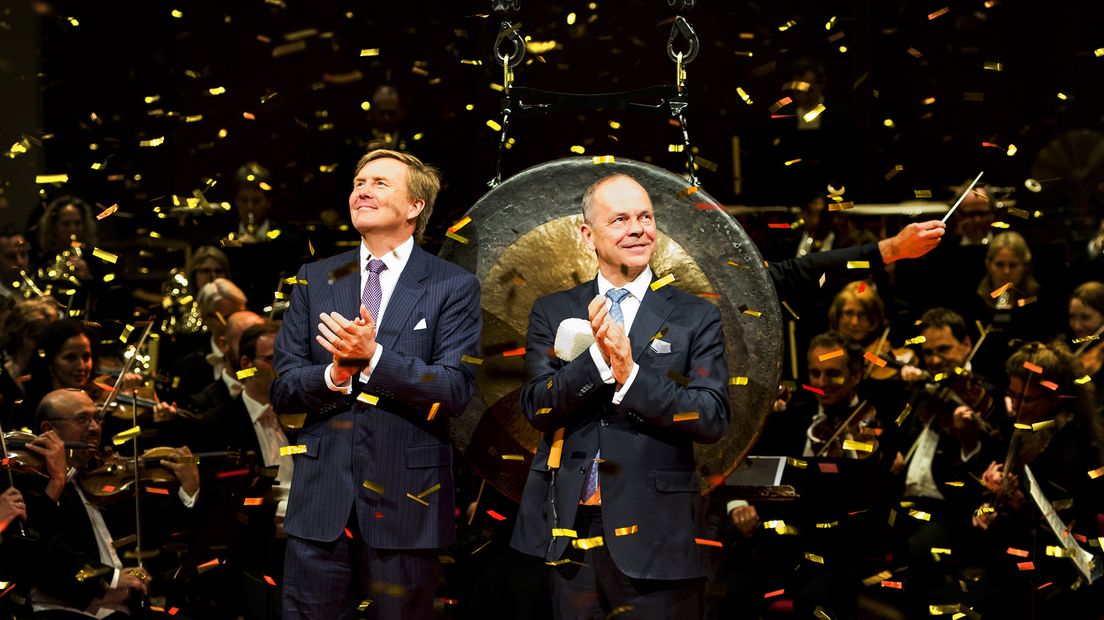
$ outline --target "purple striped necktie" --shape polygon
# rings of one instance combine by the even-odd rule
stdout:
[[[362,295],[362,302],[373,320],[378,326],[379,318],[379,313],[382,300],[382,290],[380,282],[380,273],[388,268],[383,261],[373,258],[368,261],[367,266],[368,273]]]

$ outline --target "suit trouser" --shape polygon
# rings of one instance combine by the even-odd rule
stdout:
[[[289,536],[285,561],[283,591],[283,619],[344,620],[357,618],[384,619],[430,619],[433,615],[433,602],[441,571],[438,550],[384,550],[371,547],[364,540],[359,529],[354,509],[348,522],[346,532],[332,542],[320,542]]]
[[[668,580],[633,579],[625,575],[615,564],[606,545],[584,550],[569,548],[562,558],[572,560],[554,567],[551,574],[554,618],[580,620],[604,619],[612,614],[619,619],[700,619],[704,579]],[[580,539],[604,535],[601,512],[599,507],[579,506],[574,528]]]

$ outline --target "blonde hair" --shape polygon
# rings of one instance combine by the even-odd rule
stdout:
[[[416,242],[421,243],[438,193],[441,186],[440,172],[434,167],[423,162],[413,155],[399,151],[384,149],[375,149],[362,156],[356,166],[354,174],[358,174],[363,167],[370,162],[380,159],[393,159],[405,164],[407,168],[406,191],[414,200],[421,200],[425,203],[422,211],[418,214],[415,225],[414,237]]]
[[[86,202],[75,196],[66,195],[53,200],[47,207],[37,224],[38,228],[37,232],[39,247],[39,251],[61,251],[69,247],[55,247],[55,228],[60,211],[69,206],[77,208],[81,215],[82,235],[77,241],[89,245],[94,245],[96,241],[96,226],[91,207]]]
[[[1025,239],[1020,233],[1013,231],[1006,231],[994,237],[989,244],[985,259],[987,270],[986,274],[980,282],[976,292],[991,305],[995,303],[990,294],[999,285],[993,281],[988,269],[989,265],[1000,251],[1006,249],[1010,251],[1023,262],[1024,272],[1020,282],[1013,283],[1013,287],[1026,296],[1034,296],[1038,291],[1039,285],[1033,276],[1030,268],[1032,257],[1030,249]]]
[[[870,284],[859,281],[847,283],[834,298],[828,312],[829,325],[831,330],[838,330],[843,307],[849,300],[858,303],[871,325],[870,335],[877,334],[885,327],[885,309],[883,301]],[[863,292],[858,292],[865,283],[865,288]]]

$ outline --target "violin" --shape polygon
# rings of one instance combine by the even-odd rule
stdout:
[[[37,438],[33,434],[21,431],[11,431],[3,434],[5,453],[3,459],[0,463],[0,467],[6,468],[15,473],[36,475],[46,478],[50,478],[45,459],[40,455],[26,447]],[[76,466],[86,462],[94,451],[94,447],[82,442],[65,442],[65,447],[68,453],[67,458],[72,465]]]
[[[78,479],[83,491],[90,501],[102,506],[110,505],[133,492],[136,482],[150,492],[160,494],[169,494],[178,483],[172,471],[160,464],[160,460],[174,460],[175,447],[156,447],[145,450],[138,459],[111,451],[104,455],[95,467],[82,473]],[[201,459],[225,457],[235,462],[242,460],[242,454],[237,451],[218,451],[192,454],[195,463],[200,463]],[[136,461],[139,470],[136,477],[135,473]]]
[[[967,406],[977,414],[973,419],[981,432],[994,437],[998,431],[986,420],[994,409],[996,401],[985,382],[973,373],[957,367],[953,373],[937,382],[929,380],[924,386],[924,391],[932,396],[933,413],[945,428],[950,428],[953,424],[952,418],[954,409],[960,406]]]
[[[879,436],[881,432],[876,409],[864,400],[855,408],[847,418],[840,423],[828,417],[809,428],[807,434],[816,457],[844,457],[860,460],[868,458],[877,452],[879,445]]]

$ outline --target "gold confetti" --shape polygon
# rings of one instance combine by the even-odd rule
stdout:
[[[866,578],[862,582],[864,586],[871,586],[879,583],[887,579],[894,574],[890,571],[886,570]]]
[[[486,121],[486,125],[495,131],[501,131],[502,127],[499,123],[493,120]]]
[[[417,498],[421,499],[440,490],[441,484],[439,483],[422,492],[417,495]]]
[[[53,175],[36,175],[36,184],[64,183],[68,182],[68,174],[55,174]]]
[[[545,407],[547,408],[542,408],[538,409],[535,413],[537,415],[542,415],[550,413],[552,410],[552,408]]]
[[[932,191],[927,189],[921,190],[918,189],[913,191],[916,199],[924,198],[928,198],[928,199],[932,198]]]
[[[845,355],[845,350],[841,348],[836,350],[825,353],[818,356],[818,360],[822,362],[831,359]]]
[[[952,550],[948,548],[931,547],[929,552],[935,555],[952,555]]]
[[[782,303],[783,307],[793,316],[795,320],[800,320],[800,318],[792,308],[787,302],[783,300]]]
[[[384,487],[381,485],[372,481],[364,480],[362,484],[363,487],[380,495],[384,495]]]
[[[109,252],[102,250],[98,248],[94,248],[93,252],[93,256],[111,264],[115,264],[118,260],[118,256]]]
[[[594,537],[572,540],[572,546],[575,548],[584,550],[602,546],[604,545],[604,536],[598,536]]]
[[[517,454],[505,454],[501,456],[502,460],[511,461],[524,461],[524,456]]]
[[[984,62],[983,68],[986,70],[990,70],[999,72],[1003,70],[1003,64],[999,62],[986,61],[988,62]]]
[[[748,385],[749,378],[746,376],[734,376],[729,379],[729,384],[738,386],[743,385]]]
[[[847,269],[868,269],[870,266],[869,261],[847,261]]]
[[[826,109],[823,103],[819,103],[811,110],[803,115],[802,118],[805,123],[810,123],[823,113]]]
[[[933,20],[945,14],[950,11],[950,7],[945,7],[931,13],[927,16],[929,20]]]
[[[815,563],[824,564],[824,559],[822,556],[812,553],[808,552],[804,552],[804,558]]]
[[[908,515],[909,516],[918,520],[925,521],[930,521],[931,517],[930,513],[913,509],[910,509]]]
[[[113,567],[104,566],[93,568],[89,566],[84,566],[75,576],[76,580],[82,583],[86,580],[104,575],[113,571]]]
[[[615,536],[623,536],[630,535],[634,534],[638,532],[638,525],[632,525],[627,527],[615,528]]]
[[[866,452],[874,452],[875,444],[860,442],[852,440],[844,440],[843,445],[843,450],[850,450]]]
[[[887,172],[884,176],[885,180],[888,181],[895,177],[899,173],[904,170],[904,166],[899,164],[894,166],[894,168]]]
[[[299,445],[292,445],[284,446],[280,448],[280,456],[287,456],[299,454],[305,454],[307,451],[307,446],[301,444]]]
[[[461,360],[463,362],[470,363],[476,365],[480,365],[484,362],[482,359],[469,356],[465,355],[462,355]]]
[[[907,346],[919,344],[922,344],[926,342],[926,338],[923,336],[919,336],[907,340],[903,342]]]
[[[808,467],[808,463],[806,461],[792,457],[787,457],[786,462],[789,465],[800,469],[804,469]]]
[[[378,404],[380,397],[369,394],[365,392],[361,392],[358,396],[357,400],[374,406]]]
[[[427,507],[429,506],[429,503],[422,499],[408,492],[407,491],[406,497],[415,501]]]
[[[119,446],[126,442],[139,436],[141,432],[140,426],[134,426],[113,436],[112,441],[114,445]]]
[[[257,370],[254,366],[250,368],[246,368],[236,372],[236,378],[240,381],[253,376],[256,375]]]
[[[434,402],[431,407],[427,417],[427,421],[433,420],[438,412],[441,405],[441,402]]]
[[[1099,468],[1095,469],[1088,472],[1089,479],[1095,479],[1099,477],[1104,476],[1104,466]]]
[[[468,244],[470,240],[467,238],[450,231],[446,231],[446,237],[450,239],[454,240],[462,244]]]
[[[455,232],[459,230],[471,222],[472,218],[469,216],[465,216],[447,229],[450,232]]]
[[[839,525],[839,521],[831,521],[833,522],[821,523],[815,523],[817,529],[830,529],[835,527]]]
[[[755,317],[760,317],[762,314],[762,312],[745,308],[745,309],[742,310],[742,313],[745,314]]]
[[[651,283],[650,286],[653,291],[655,291],[669,284],[675,280],[675,277],[673,273],[670,273]]]
[[[696,420],[700,418],[700,412],[689,412],[687,413],[678,413],[674,414],[673,418],[673,422],[680,422],[685,421]]]
[[[593,164],[606,164],[615,163],[615,157],[611,155],[604,156],[595,156],[591,159]],[[611,126],[614,124],[611,122]]]
[[[366,599],[359,603],[357,607],[358,611],[364,611],[373,603],[372,599]]]
[[[1074,554],[1072,550],[1057,546],[1047,545],[1045,549],[1046,555],[1050,557],[1074,557]]]
[[[834,202],[828,205],[828,210],[831,212],[846,210],[850,209],[854,207],[854,204],[851,200],[846,202]]]
[[[294,277],[285,278],[284,282],[289,285],[308,285],[308,280],[298,278],[297,276],[292,276]]]
[[[363,49],[359,52],[361,57],[370,57],[379,56],[380,52],[380,48],[372,48],[368,49]]]
[[[552,537],[559,537],[561,536],[571,538],[577,538],[577,533],[575,530],[567,528],[552,528]]]
[[[118,210],[118,204],[114,204],[97,215],[96,218],[98,220],[102,220],[109,216],[113,214]]]

